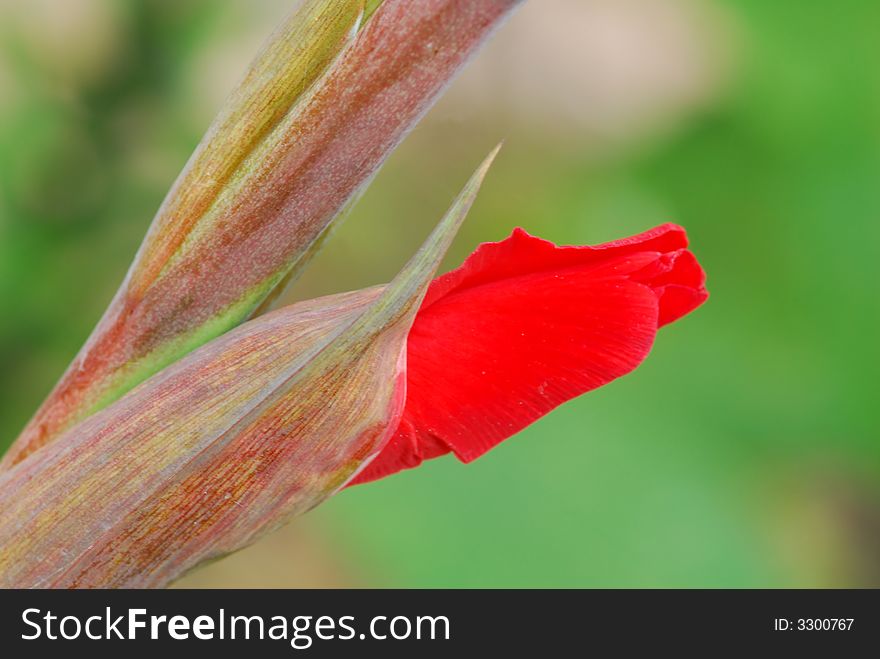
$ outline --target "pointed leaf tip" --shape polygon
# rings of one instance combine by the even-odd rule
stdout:
[[[488,171],[501,148],[501,144],[495,147],[474,172],[452,204],[447,212],[417,253],[389,286],[394,287],[396,281],[414,276],[421,277],[426,285],[427,279],[435,273],[474,202]]]
[[[514,0],[297,0],[294,17],[280,27],[216,121],[164,203],[121,289],[84,347],[0,463],[2,473],[173,362],[246,320],[282,285],[299,274],[345,208],[474,51],[515,6]]]
[[[417,252],[385,289],[380,297],[356,325],[363,329],[370,328],[374,331],[378,331],[407,318],[407,326],[411,323],[432,279],[472,206],[484,180],[502,145],[498,144],[483,161],[469,179],[444,216]]]

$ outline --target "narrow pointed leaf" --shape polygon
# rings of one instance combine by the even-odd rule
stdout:
[[[397,426],[405,399],[405,350],[407,333],[430,281],[472,203],[494,153],[482,165],[419,252],[388,286],[299,304],[256,319],[220,337],[156,375],[112,405],[90,417],[0,477],[0,587],[161,587],[201,562],[234,551],[298,513],[309,510],[346,484],[384,445]]]
[[[1,462],[7,469],[180,357],[249,318],[281,284],[297,273],[333,222],[490,31],[509,13],[519,0],[393,0],[362,2],[306,0],[266,47],[169,194],[119,292],[83,349]]]

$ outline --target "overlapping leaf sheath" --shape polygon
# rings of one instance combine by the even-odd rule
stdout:
[[[493,27],[517,4],[517,0],[385,0],[380,4],[372,0],[305,0],[264,49],[188,164],[160,210],[123,285],[85,346],[3,460],[3,468],[9,468],[80,420],[102,408],[151,375],[251,316],[286,279],[297,272],[333,221]]]
[[[467,212],[491,160],[489,156],[420,251],[389,286],[302,303],[259,318],[206,345],[77,426],[0,477],[4,505],[0,514],[0,587],[81,587],[162,586],[202,561],[240,548],[295,514],[308,510],[345,485],[384,445],[397,426],[405,401],[405,343],[411,324],[433,273]]]

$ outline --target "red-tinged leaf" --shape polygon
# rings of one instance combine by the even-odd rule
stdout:
[[[344,485],[383,446],[397,426],[404,405],[406,336],[431,279],[474,199],[494,153],[481,166],[418,253],[389,285],[298,304],[256,319],[203,346],[0,475],[0,587],[159,587],[200,563],[238,549],[297,514],[313,508]]]
[[[464,462],[471,461],[564,402],[631,372],[648,355],[658,327],[691,311],[706,299],[703,271],[688,250],[685,230],[673,225],[665,225],[635,237],[594,247],[560,247],[518,230],[505,241],[483,245],[459,268],[433,282],[408,338],[407,400],[400,428],[380,454],[353,482],[368,482],[451,451]]]
[[[0,470],[10,467],[58,437],[66,429],[114,401],[138,383],[263,309],[284,282],[301,270],[335,220],[474,51],[520,0],[386,0],[367,4],[368,20],[355,35],[365,3],[351,0],[308,0],[298,5],[297,14],[274,35],[166,198],[120,290],[82,350],[0,463]]]

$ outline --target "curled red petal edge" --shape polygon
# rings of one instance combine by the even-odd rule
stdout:
[[[605,384],[635,369],[649,353],[657,330],[693,311],[708,299],[704,271],[688,247],[687,231],[675,224],[664,224],[641,234],[594,246],[560,246],[516,228],[506,240],[480,245],[460,267],[432,281],[408,339],[407,401],[399,427],[383,450],[349,485],[370,482],[450,452],[468,463],[566,401]]]

